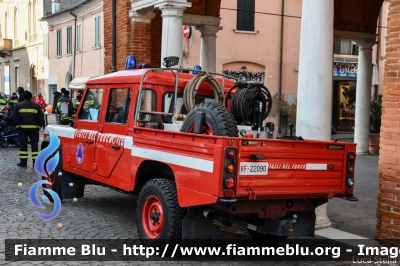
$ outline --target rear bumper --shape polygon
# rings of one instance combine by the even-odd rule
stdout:
[[[285,216],[291,213],[301,212],[314,210],[315,208],[324,203],[327,202],[327,198],[305,198],[301,199],[292,199],[258,200],[245,200],[219,199],[212,207],[229,214],[235,215],[258,214],[258,218],[269,218],[274,219]]]

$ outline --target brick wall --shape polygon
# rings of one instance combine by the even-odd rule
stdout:
[[[129,11],[131,7],[130,0],[122,0],[117,2],[117,47],[116,51],[117,57],[117,70],[123,70],[125,65],[125,60],[128,55],[132,55],[136,57],[138,63],[143,62],[150,63],[152,67],[160,67],[161,48],[162,28],[162,22],[161,11],[156,10],[156,16],[150,23],[138,22],[131,22],[129,16]],[[105,73],[110,73],[112,65],[112,13],[111,0],[104,0],[104,38],[105,54],[104,69]]]
[[[151,36],[150,32],[151,28],[151,24],[142,22],[131,22],[131,47],[130,54],[136,57],[137,63],[144,62],[150,64],[151,60]]]
[[[155,11],[156,15],[155,18],[152,20],[151,25],[151,66],[154,67],[161,67],[161,58],[162,36],[162,20],[161,13],[160,9]]]
[[[126,58],[129,54],[131,46],[130,41],[131,36],[130,33],[131,29],[130,24],[129,11],[131,7],[130,0],[121,0],[117,2],[116,9],[116,24],[117,34],[116,51],[117,57],[116,62],[117,70],[123,70],[125,65]],[[112,1],[110,0],[104,0],[104,42],[105,54],[104,69],[105,73],[110,73],[112,64],[112,9],[111,5]]]
[[[389,239],[400,238],[400,60],[399,62],[400,54],[400,1],[391,1],[389,11],[388,26],[388,34],[386,38],[386,61],[384,77],[383,99],[382,122],[380,138],[380,149],[379,166],[378,170],[379,174],[379,186],[377,216],[377,238],[382,239]]]

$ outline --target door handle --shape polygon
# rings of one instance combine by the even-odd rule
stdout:
[[[112,146],[113,149],[120,150],[120,146]]]
[[[93,145],[93,141],[87,140],[86,139],[86,143],[91,145],[92,143]]]

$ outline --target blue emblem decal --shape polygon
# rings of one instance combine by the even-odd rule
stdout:
[[[79,143],[76,148],[76,160],[78,164],[82,164],[84,159],[84,147],[82,143]]]

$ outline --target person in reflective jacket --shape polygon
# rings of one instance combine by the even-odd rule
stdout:
[[[19,151],[20,158],[20,162],[16,165],[23,167],[27,167],[28,151],[27,147],[29,138],[31,146],[33,165],[39,152],[38,150],[39,136],[39,131],[42,127],[44,123],[44,116],[41,110],[39,105],[31,101],[32,95],[28,90],[23,93],[24,98],[23,102],[17,104],[12,115],[12,122],[19,130],[20,152]]]
[[[6,105],[7,104],[7,100],[6,99],[2,93],[0,93],[0,105]]]
[[[11,97],[10,97],[9,101],[13,102],[15,106],[18,102],[18,97],[16,92],[13,92]]]
[[[68,125],[72,123],[74,111],[72,102],[70,98],[69,97],[69,91],[65,90],[63,94],[57,100],[56,112],[59,117],[61,121],[61,124],[66,125]]]

